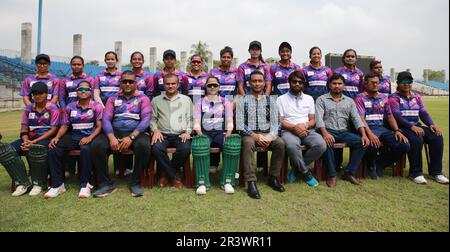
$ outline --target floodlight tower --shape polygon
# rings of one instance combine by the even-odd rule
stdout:
[[[37,43],[37,54],[40,54],[41,44],[41,38],[42,20],[42,1],[44,0],[39,0],[38,15],[38,26]]]

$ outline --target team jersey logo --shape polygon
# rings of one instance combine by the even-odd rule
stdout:
[[[122,104],[122,100],[115,100],[114,103],[115,106],[121,106]]]
[[[87,111],[87,115],[90,116],[94,115],[93,114],[93,110],[91,109]]]
[[[71,111],[70,116],[71,117],[76,117],[77,115],[77,111],[75,110],[73,111]]]
[[[35,119],[36,115],[35,117],[35,113],[29,113],[28,118],[29,119]]]
[[[45,119],[48,119],[50,116],[51,115],[47,112],[43,115]]]
[[[48,87],[51,87],[52,86],[52,82],[50,81],[48,81],[47,84]]]
[[[72,87],[73,85],[73,81],[70,81],[66,83],[66,87]]]
[[[102,81],[102,82],[106,80],[106,78],[107,77],[104,76],[100,77],[100,81]]]
[[[137,106],[139,105],[139,100],[136,99],[134,102],[134,105]]]
[[[234,79],[236,77],[235,74],[231,74],[230,77]],[[220,76],[220,75],[219,75]],[[220,77],[219,78],[220,78]]]
[[[307,74],[309,76],[313,76],[314,74],[314,72],[312,71],[308,71]]]
[[[275,73],[275,77],[279,78],[283,76],[281,75],[283,75],[281,71],[278,71]]]

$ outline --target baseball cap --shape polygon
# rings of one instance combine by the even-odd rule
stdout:
[[[404,71],[402,72],[400,72],[397,77],[397,81],[400,82],[404,80],[408,80],[408,79],[412,81],[413,81],[413,78],[410,72]]]
[[[42,82],[37,82],[33,84],[31,88],[31,93],[35,92],[42,93],[48,93],[48,88],[46,83]]]
[[[35,61],[36,62],[38,62],[40,60],[44,60],[50,64],[51,60],[50,62],[50,57],[46,54],[40,54],[36,56]]]
[[[175,51],[174,51],[170,49],[165,51],[164,51],[163,55],[163,59],[167,57],[168,56],[173,56],[176,60],[176,55]]]
[[[292,46],[287,42],[282,42],[279,46],[279,51],[280,51],[284,48],[288,48],[292,53]]]
[[[252,41],[249,45],[249,50],[253,47],[259,47],[257,48],[262,49],[262,46],[260,42],[258,41]]]

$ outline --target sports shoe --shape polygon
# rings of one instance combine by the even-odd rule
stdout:
[[[413,182],[415,182],[415,183],[424,185],[427,184],[427,180],[423,177],[425,176],[420,175],[422,176],[418,176],[414,178],[412,178]]]
[[[133,171],[134,170],[128,169],[126,169],[124,173],[125,178],[126,177],[131,175]]]
[[[116,191],[118,189],[111,185],[107,185],[109,186],[104,186],[100,188],[96,191],[94,193],[94,197],[103,198],[108,196]]]
[[[17,186],[15,190],[12,194],[12,196],[20,196],[26,193],[28,189],[29,188],[22,185],[18,185],[20,186]]]
[[[87,184],[86,186],[81,188],[79,193],[79,197],[80,199],[89,198],[91,195],[91,189],[94,187],[88,183]]]
[[[65,171],[64,174],[65,178],[69,178],[71,175],[72,174],[68,171]]]
[[[235,191],[233,187],[230,183],[226,183],[224,186],[224,190],[226,194],[234,194]]]
[[[315,187],[319,185],[319,183],[315,178],[310,170],[309,169],[307,173],[303,175],[303,179],[307,184],[307,185],[311,187]]]
[[[139,184],[135,185],[132,185],[129,187],[132,197],[139,197],[143,196],[144,192],[144,191],[140,186]]]
[[[118,169],[116,170],[115,171],[115,176],[118,177],[120,172]]]
[[[48,192],[46,194],[45,192],[44,198],[47,199],[54,198],[61,194],[65,193],[66,190],[63,183],[61,186],[54,188],[50,188]]]
[[[42,191],[42,187],[37,185],[34,185],[32,189],[29,194],[31,196],[35,196],[39,195]]]
[[[205,185],[201,185],[197,188],[196,193],[198,195],[205,195],[206,193],[206,187]]]
[[[433,179],[434,180],[438,183],[443,184],[449,184],[449,179],[447,178],[443,175],[436,175],[438,176],[434,176]]]
[[[218,167],[216,166],[210,166],[210,173],[214,174],[218,173],[217,172]]]
[[[296,182],[298,177],[297,176],[297,171],[295,169],[291,169],[288,174],[288,180],[290,183],[294,183]]]

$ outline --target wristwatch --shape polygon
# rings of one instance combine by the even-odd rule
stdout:
[[[132,141],[134,141],[136,137],[134,135],[130,134],[129,136]]]

